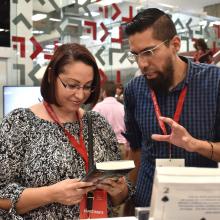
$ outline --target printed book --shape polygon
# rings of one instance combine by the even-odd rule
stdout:
[[[130,172],[134,167],[135,169],[135,165],[133,160],[119,160],[117,161],[108,161],[97,163],[94,166],[91,170],[82,180],[83,181],[98,181],[102,180],[106,178],[118,178],[124,176]]]

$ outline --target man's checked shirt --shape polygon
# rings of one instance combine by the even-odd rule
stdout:
[[[193,63],[185,58],[181,57],[185,62],[188,62],[188,68],[186,78],[167,94],[156,94],[158,103],[162,116],[173,118],[176,108],[177,102],[181,91],[186,84],[188,88],[179,122],[194,138],[216,142],[220,141],[220,68],[213,65],[199,64]],[[135,195],[136,206],[149,206],[150,202],[156,158],[169,158],[169,147],[168,143],[162,142],[156,142],[151,139],[151,134],[163,134],[160,128],[155,114],[154,107],[151,97],[150,90],[148,87],[144,76],[138,76],[130,81],[126,87],[124,96],[125,112],[126,136],[130,143],[132,149],[141,148],[141,163],[138,175],[136,197]],[[185,158],[185,166],[204,167],[216,167],[217,163],[196,153],[190,153],[179,147],[172,146],[172,158]],[[167,126],[168,133],[170,133],[169,127]]]

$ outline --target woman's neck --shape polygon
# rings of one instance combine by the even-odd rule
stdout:
[[[78,120],[77,113],[77,111],[67,111],[64,109],[62,108],[64,107],[55,106],[57,105],[52,104],[51,106],[53,110],[60,122],[61,123],[71,122],[76,121]]]

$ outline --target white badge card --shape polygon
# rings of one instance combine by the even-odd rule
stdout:
[[[156,159],[156,167],[168,167],[166,166],[171,167],[169,166],[174,167],[184,167],[185,165],[185,159]]]

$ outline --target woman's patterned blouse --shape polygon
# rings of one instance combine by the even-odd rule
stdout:
[[[21,108],[13,111],[4,118],[0,126],[0,198],[10,199],[13,205],[11,211],[5,211],[0,208],[0,215],[4,220],[15,219],[59,220],[77,219],[79,216],[79,205],[74,205],[70,206],[54,203],[40,207],[20,216],[16,212],[14,207],[20,195],[25,188],[34,187],[48,186],[69,178],[80,178],[85,177],[86,173],[83,159],[81,157],[71,145],[62,128],[55,123],[44,120],[38,117],[28,108]],[[93,129],[94,155],[94,161],[99,162],[120,159],[115,135],[111,127],[102,116],[95,112],[90,111]],[[79,129],[79,122],[64,123],[64,127],[73,135],[78,139]],[[86,148],[88,145],[88,112],[86,112],[82,118],[83,126],[83,135]],[[129,193],[132,194],[134,190],[130,183],[128,183],[129,189]],[[109,208],[111,211],[111,203],[109,200]]]

